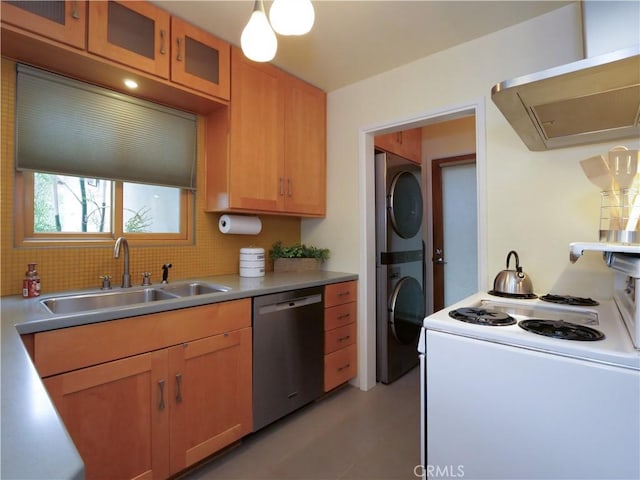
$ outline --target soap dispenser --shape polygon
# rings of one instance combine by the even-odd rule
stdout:
[[[40,295],[40,291],[41,287],[40,282],[40,278],[36,269],[36,263],[28,263],[28,269],[23,280],[23,286],[22,293],[24,298],[36,297]]]

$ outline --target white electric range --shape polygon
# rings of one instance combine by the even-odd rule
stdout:
[[[420,341],[422,408],[422,464],[415,472],[424,478],[519,479],[640,479],[640,325],[640,286],[636,293],[635,284],[640,275],[640,246],[624,247],[624,252],[615,252],[612,245],[571,244],[571,258],[574,262],[587,248],[602,251],[607,264],[615,270],[615,298],[582,299],[575,297],[551,298],[557,301],[587,303],[586,306],[552,303],[537,299],[502,298],[481,292],[425,318]]]

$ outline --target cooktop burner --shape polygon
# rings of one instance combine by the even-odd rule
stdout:
[[[579,306],[596,306],[600,303],[590,298],[579,297],[566,295],[560,295],[546,294],[548,295],[541,296],[540,300],[553,303],[560,304]]]
[[[522,328],[530,332],[545,336],[559,339],[583,341],[596,341],[604,338],[604,334],[601,332],[592,328],[560,320],[529,319],[521,321],[517,324]]]
[[[516,323],[515,319],[506,313],[495,310],[473,307],[466,307],[449,311],[449,316],[455,319],[469,323],[480,325],[495,326],[503,326],[512,325]]]
[[[533,299],[537,298],[537,295],[532,293],[524,293],[520,294],[514,293],[507,293],[494,290],[490,290],[488,293],[491,295],[497,296],[505,298],[522,299]]]

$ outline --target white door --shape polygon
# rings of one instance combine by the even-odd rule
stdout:
[[[475,154],[462,156],[436,160],[432,161],[434,238],[433,247],[434,283],[434,312],[450,305],[478,291],[477,278],[477,188]]]

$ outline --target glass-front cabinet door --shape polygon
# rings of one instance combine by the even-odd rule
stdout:
[[[87,18],[86,9],[87,2],[78,0],[57,1],[2,1],[0,14],[2,21],[56,41],[82,49],[85,49],[85,35]]]
[[[169,79],[170,49],[170,14],[148,2],[137,1],[127,2],[107,1],[91,1],[89,5],[89,23],[88,50],[92,53],[166,79]]]
[[[176,17],[171,17],[172,37],[171,52],[171,80],[204,93],[229,100],[230,90],[230,45],[224,41],[183,21]]]

